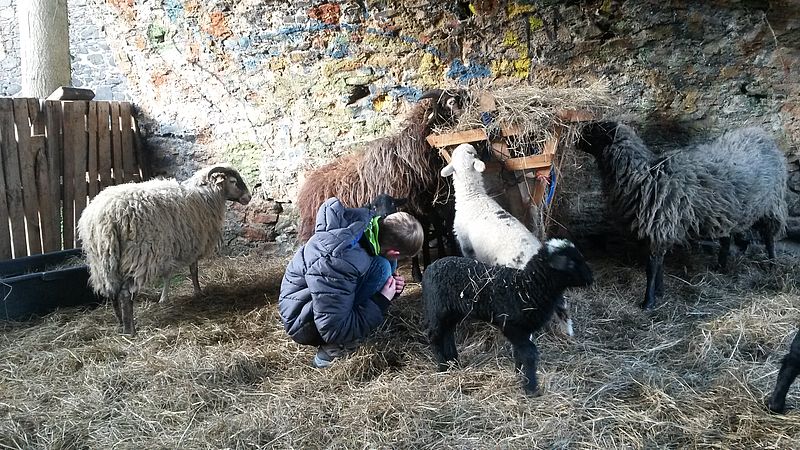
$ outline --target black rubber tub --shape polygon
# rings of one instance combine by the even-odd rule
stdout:
[[[80,257],[80,249],[74,249],[14,259],[0,262],[0,320],[25,320],[46,314],[58,308],[84,305],[95,306],[101,303],[88,285],[88,268],[84,265],[71,266],[67,263],[70,258]],[[67,267],[59,270],[59,265]]]

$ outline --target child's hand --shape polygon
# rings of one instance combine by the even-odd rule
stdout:
[[[392,300],[397,292],[396,281],[394,277],[390,276],[380,291],[380,294],[384,296],[387,299]]]
[[[403,276],[397,275],[392,275],[392,279],[393,277],[395,281],[396,295],[398,296],[403,292],[405,285],[405,280]]]

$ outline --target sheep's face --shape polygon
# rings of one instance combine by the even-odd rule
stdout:
[[[455,148],[452,154],[450,163],[441,170],[441,176],[445,177],[455,174],[462,174],[472,170],[479,172],[483,172],[485,169],[485,164],[478,157],[476,149],[471,144],[462,144]]]
[[[591,122],[582,128],[580,138],[577,143],[576,148],[580,150],[596,156],[600,155],[603,150],[612,144],[615,138],[617,128],[617,124],[613,122]]]
[[[393,213],[397,212],[399,207],[407,203],[407,198],[395,198],[387,194],[379,194],[373,201],[365,205],[364,207],[370,209],[377,215],[383,217]]]
[[[428,126],[433,127],[455,123],[462,114],[468,98],[465,90],[447,90],[435,89],[423,93],[419,100],[428,99],[432,99],[432,103],[426,118]]]
[[[583,256],[571,242],[563,239],[549,239],[546,244],[548,254],[547,259],[548,266],[565,276],[567,287],[582,287],[590,285],[593,281],[593,275]]]
[[[252,198],[246,185],[237,171],[231,168],[223,167],[218,167],[209,172],[209,181],[214,185],[218,187],[222,190],[226,200],[236,201],[243,205],[247,205]]]

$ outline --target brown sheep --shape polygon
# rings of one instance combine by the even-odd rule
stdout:
[[[346,207],[356,207],[369,203],[381,193],[397,198],[403,197],[408,199],[405,209],[421,221],[427,233],[432,218],[439,217],[432,204],[439,182],[439,173],[442,163],[438,155],[425,139],[436,125],[453,122],[462,112],[467,97],[464,91],[446,91],[437,89],[425,92],[419,100],[432,99],[428,102],[421,101],[410,112],[400,133],[369,142],[363,148],[339,158],[306,174],[305,181],[299,191],[297,202],[300,215],[298,235],[303,242],[314,233],[314,223],[319,206],[329,197],[337,197]],[[427,243],[423,248],[425,263],[429,261]],[[415,265],[414,276],[418,280],[421,276]],[[441,224],[433,223],[439,232]],[[440,249],[442,239],[439,235]]]

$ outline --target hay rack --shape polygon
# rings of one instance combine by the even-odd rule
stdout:
[[[504,169],[514,173],[516,180],[520,180],[515,187],[507,188],[505,192],[510,212],[532,230],[536,228],[536,221],[543,207],[552,203],[554,185],[552,184],[555,173],[556,152],[566,129],[566,124],[592,120],[594,114],[584,110],[566,109],[555,112],[558,120],[554,122],[547,137],[540,146],[536,145],[541,151],[523,156],[513,156],[509,150],[512,139],[525,139],[527,135],[521,127],[503,122],[493,123],[489,120],[483,120],[485,127],[451,132],[435,133],[428,136],[427,141],[431,146],[439,149],[440,156],[448,163],[450,162],[450,149],[463,143],[489,142],[490,160],[486,162],[486,174],[497,173]],[[494,98],[489,92],[483,92],[479,97],[479,107],[483,118],[492,118],[497,109]]]

